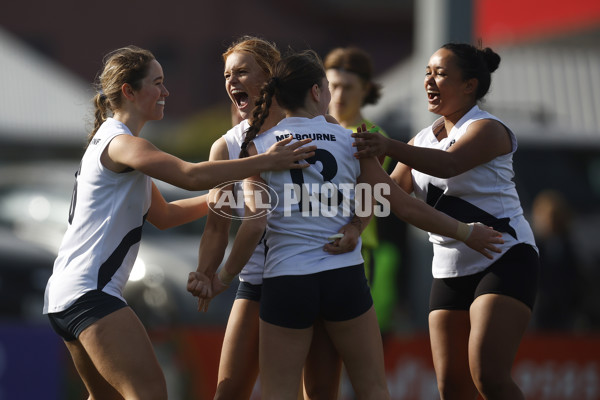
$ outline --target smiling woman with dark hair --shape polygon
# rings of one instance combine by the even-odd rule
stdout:
[[[360,139],[358,156],[368,157],[385,154],[399,161],[391,176],[403,189],[439,210],[464,222],[480,221],[504,233],[504,243],[499,246],[502,252],[491,259],[472,253],[464,244],[430,232],[434,253],[432,266],[433,280],[430,296],[429,328],[434,365],[441,399],[474,399],[479,392],[486,399],[524,399],[523,394],[511,376],[511,368],[519,346],[530,320],[538,285],[539,257],[532,231],[524,216],[514,181],[513,155],[517,149],[516,136],[501,120],[478,107],[477,103],[489,90],[492,74],[499,66],[500,56],[489,48],[481,49],[462,43],[447,43],[431,56],[425,70],[424,87],[428,101],[428,110],[440,116],[432,125],[423,129],[408,144],[367,133],[353,135]]]

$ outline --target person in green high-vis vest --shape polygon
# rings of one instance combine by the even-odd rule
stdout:
[[[377,132],[387,137],[388,135],[379,126],[364,118],[361,112],[362,107],[368,104],[376,104],[380,97],[381,86],[372,81],[372,63],[370,55],[362,49],[355,47],[340,47],[331,50],[325,58],[324,64],[332,98],[329,107],[329,113],[344,127],[356,132],[358,127],[364,124],[370,132]],[[400,255],[396,245],[385,240],[381,241],[378,234],[377,219],[374,217],[362,233],[362,253],[364,260],[365,270],[369,283],[381,331],[385,334],[390,331],[393,312],[397,299],[396,277],[400,262]],[[387,171],[391,160],[388,156],[381,160],[383,168]]]

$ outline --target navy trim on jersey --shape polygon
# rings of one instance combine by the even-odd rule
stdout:
[[[479,222],[491,227],[497,231],[507,233],[518,240],[516,232],[510,225],[510,218],[497,218],[476,206],[460,198],[453,196],[444,195],[443,190],[430,183],[429,182],[427,193],[426,203],[438,210],[464,223]]]
[[[109,283],[113,276],[122,264],[124,259],[132,246],[141,241],[142,233],[142,228],[148,214],[147,212],[143,218],[141,225],[128,232],[117,247],[104,263],[100,267],[98,273],[98,282],[97,289],[101,290]]]

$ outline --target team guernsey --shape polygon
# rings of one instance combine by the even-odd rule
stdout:
[[[350,132],[339,125],[328,123],[322,115],[311,119],[296,117],[284,118],[278,125],[255,138],[253,142],[258,152],[263,154],[273,144],[286,138],[291,135],[297,140],[311,138],[317,149],[314,156],[304,161],[310,164],[308,168],[283,171],[271,171],[260,174],[264,181],[278,196],[269,213],[265,240],[267,248],[267,254],[264,273],[265,278],[286,275],[305,275],[359,264],[363,262],[360,241],[353,251],[337,255],[328,254],[323,249],[328,237],[338,232],[339,228],[348,223],[354,214],[354,191],[357,178],[360,173],[359,161],[352,156],[355,150],[352,146],[353,139]]]
[[[432,270],[434,278],[447,278],[474,274],[484,270],[515,244],[526,243],[536,248],[533,233],[523,214],[513,177],[512,157],[517,148],[517,141],[513,132],[507,128],[512,144],[511,152],[496,158],[459,175],[446,179],[438,178],[427,175],[413,169],[412,173],[415,195],[437,209],[463,222],[479,222],[492,227],[503,234],[504,245],[497,245],[502,250],[502,254],[492,253],[495,260],[490,260],[479,253],[470,249],[462,242],[445,236],[429,233],[434,252]],[[475,106],[463,116],[444,139],[438,141],[433,132],[443,123],[443,118],[438,119],[429,127],[422,130],[414,139],[414,146],[438,149],[446,151],[464,135],[471,123],[483,119],[501,120]]]
[[[265,253],[264,238],[262,238],[251,257],[240,273],[238,277],[240,281],[256,285],[262,284],[262,279],[265,262]],[[238,159],[246,132],[249,127],[248,121],[244,120],[227,132],[223,137],[226,142],[230,160]],[[242,218],[244,209],[236,208],[235,210]],[[234,187],[234,191],[242,190],[241,185],[237,184]]]
[[[46,288],[43,313],[59,312],[66,309],[85,293],[92,290],[99,290],[123,300],[122,291],[128,279],[139,249],[143,225],[151,202],[151,180],[147,175],[135,170],[122,173],[116,173],[109,170],[102,165],[100,158],[103,151],[113,138],[119,135],[132,135],[127,126],[110,117],[99,129],[90,143],[82,159],[76,179],[69,216],[69,224],[54,264],[53,271]]]

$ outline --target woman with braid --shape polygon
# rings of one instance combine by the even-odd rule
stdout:
[[[96,120],[76,178],[68,220],[69,224],[54,264],[53,273],[47,284],[43,312],[48,315],[52,327],[64,340],[91,399],[167,400],[166,382],[145,329],[133,311],[126,303],[122,294],[138,252],[143,224],[146,220],[161,229],[189,222],[206,214],[206,200],[204,196],[167,203],[150,178],[155,178],[188,190],[205,190],[232,179],[240,179],[267,169],[286,169],[304,167],[296,162],[311,155],[311,148],[301,149],[296,145],[271,147],[267,155],[250,159],[192,164],[162,151],[138,135],[147,121],[163,119],[165,103],[169,93],[165,87],[162,68],[151,52],[134,46],[114,50],[106,56],[103,70],[99,76],[99,93],[95,96]]]
[[[215,399],[246,399],[250,398],[258,373],[259,308],[265,257],[265,242],[261,239],[239,276],[240,282],[228,320],[220,358]],[[280,59],[280,54],[275,45],[261,38],[244,36],[232,44],[223,54],[225,87],[234,107],[233,112],[243,119],[214,143],[211,149],[210,160],[226,160],[239,158],[244,136],[250,125],[247,119],[258,100],[261,88],[272,74],[274,66]],[[242,218],[244,210],[233,210],[225,205],[217,207],[226,197],[235,198],[235,193],[240,187],[227,186],[211,191],[209,197],[210,209],[200,244],[198,269],[190,274],[190,279],[194,280],[198,274],[212,278],[223,259],[229,236],[232,211],[237,211]],[[315,333],[311,350],[314,357],[309,358],[305,375],[305,399],[337,399],[341,372],[341,361],[324,330],[320,327]],[[340,229],[346,236],[333,245],[327,245],[330,251],[348,251],[356,246],[360,232],[355,226],[349,225]],[[285,116],[275,100],[269,107],[269,114],[262,122],[259,134],[276,125]],[[199,310],[206,310],[209,300],[200,299]]]
[[[273,143],[286,138],[310,136],[318,147],[314,156],[307,160],[310,166],[299,173],[288,171],[261,174],[245,181],[245,189],[255,188],[257,183],[268,185],[281,198],[296,198],[295,202],[279,201],[267,216],[259,213],[253,196],[247,196],[246,215],[254,217],[245,219],[239,229],[230,256],[208,286],[206,281],[196,282],[196,288],[211,296],[222,292],[247,262],[255,248],[248,243],[256,243],[266,230],[265,241],[267,250],[260,307],[260,339],[259,352],[262,398],[266,400],[295,400],[301,380],[302,369],[310,348],[315,320],[320,318],[341,356],[358,399],[389,399],[384,369],[381,336],[366,279],[359,246],[347,253],[331,254],[323,252],[323,243],[351,218],[354,208],[356,184],[386,182],[390,190],[388,196],[392,211],[401,218],[423,229],[430,230],[464,241],[481,253],[491,257],[488,251],[496,251],[495,243],[503,242],[496,232],[480,225],[461,223],[409,196],[393,183],[375,158],[359,161],[353,157],[353,140],[348,131],[337,124],[328,123],[324,116],[331,99],[323,64],[314,52],[306,51],[284,57],[276,66],[272,76],[262,90],[242,146],[242,156],[250,156],[262,153]],[[257,136],[267,116],[274,98],[287,116],[273,128]],[[319,186],[331,189],[328,193],[314,189]],[[373,207],[365,207],[368,214]],[[293,196],[287,190],[294,190]]]

